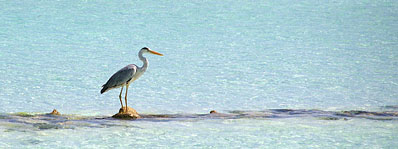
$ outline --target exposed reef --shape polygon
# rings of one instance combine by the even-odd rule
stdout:
[[[271,109],[260,111],[240,111],[218,112],[213,110],[206,114],[138,114],[134,109],[129,107],[128,112],[126,112],[121,108],[118,113],[112,116],[90,116],[68,115],[62,114],[55,109],[51,112],[42,114],[34,113],[20,112],[9,114],[0,114],[0,126],[4,126],[5,131],[32,131],[50,129],[73,129],[77,127],[100,128],[113,127],[115,126],[126,127],[120,120],[148,121],[154,122],[177,121],[184,121],[188,120],[198,121],[206,119],[264,119],[266,120],[288,118],[312,118],[315,120],[340,120],[347,121],[353,119],[366,119],[370,120],[393,121],[398,120],[398,111],[383,111],[377,112],[352,110],[346,111],[328,111],[316,110],[294,109]]]

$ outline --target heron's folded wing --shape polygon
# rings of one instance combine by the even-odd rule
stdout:
[[[111,76],[111,77],[107,82],[107,83],[102,86],[105,87],[110,88],[115,87],[121,85],[125,83],[132,78],[132,76],[136,73],[137,69],[137,66],[133,64],[131,64],[121,69]]]

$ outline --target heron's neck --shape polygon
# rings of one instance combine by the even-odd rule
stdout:
[[[139,58],[142,62],[143,60],[143,65],[144,66],[140,67],[141,71],[144,71],[142,72],[146,71],[147,68],[149,63],[148,64],[148,60],[144,57],[143,56],[143,52],[140,51],[138,57],[139,55]]]

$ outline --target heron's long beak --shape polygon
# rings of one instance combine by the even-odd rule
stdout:
[[[155,51],[149,50],[149,52],[156,55],[162,56],[164,55]]]

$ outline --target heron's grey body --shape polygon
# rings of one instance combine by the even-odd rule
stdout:
[[[134,64],[130,64],[121,69],[111,76],[111,78],[101,87],[103,87],[101,90],[101,94],[111,89],[117,88],[128,85],[129,84],[135,80],[139,78],[137,77],[134,78],[136,79],[133,79],[135,74],[137,73],[138,68],[139,67]]]
[[[101,87],[103,87],[100,92],[101,94],[109,90],[116,88],[122,87],[119,97],[122,107],[123,109],[123,104],[121,99],[121,95],[123,90],[123,87],[126,87],[125,101],[126,105],[126,111],[127,109],[127,94],[128,88],[130,84],[131,83],[139,78],[146,70],[148,66],[148,60],[144,57],[143,56],[144,53],[150,53],[159,55],[163,55],[162,54],[152,51],[148,48],[145,47],[140,50],[138,55],[140,60],[144,62],[142,67],[138,67],[138,66],[134,64],[130,64],[121,69],[111,76],[109,80]]]

